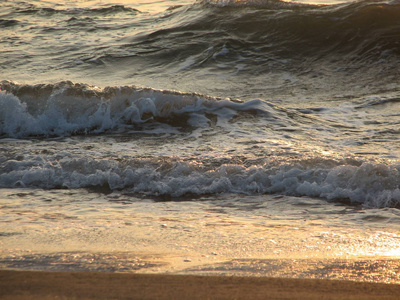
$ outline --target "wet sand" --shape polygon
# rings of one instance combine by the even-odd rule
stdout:
[[[290,279],[255,277],[201,276],[185,275],[139,274],[104,273],[98,272],[41,272],[0,270],[0,298],[4,300],[9,299],[377,299],[398,299],[400,294],[400,285],[394,284],[368,283],[334,280],[300,279]]]
[[[109,200],[105,195],[65,190],[28,192],[21,189],[17,195],[15,190],[3,190],[3,219],[0,242],[0,299],[373,299],[399,299],[400,291],[399,229],[371,226],[350,226],[340,218],[325,217],[305,220],[301,212],[303,208],[293,208],[292,212],[281,209],[281,204],[298,199],[268,199],[255,197],[179,202],[132,201],[127,204]],[[320,206],[312,199],[302,199],[308,201],[318,209],[326,211],[326,205]],[[333,206],[330,211],[342,216],[344,208]],[[57,197],[57,213],[52,202],[42,200]],[[346,214],[356,218],[360,212],[350,212]]]

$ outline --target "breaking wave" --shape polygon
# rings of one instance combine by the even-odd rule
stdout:
[[[20,85],[9,82],[2,82],[0,97],[0,136],[16,138],[35,136],[65,136],[76,134],[102,133],[111,130],[118,131],[136,128],[141,124],[155,122],[165,123],[175,127],[205,127],[210,120],[205,116],[210,113],[218,118],[229,120],[240,111],[262,112],[265,116],[272,108],[260,100],[255,100],[244,103],[227,99],[220,99],[193,93],[183,93],[172,91],[155,90],[150,88],[124,87],[108,87],[103,89],[83,84],[74,84],[70,82],[63,82],[56,84]]]
[[[176,197],[231,193],[251,195],[274,194],[314,197],[334,201],[361,204],[367,207],[398,207],[400,203],[400,165],[390,165],[378,163],[369,163],[350,159],[334,161],[320,158],[300,161],[287,161],[278,163],[265,158],[263,163],[247,166],[243,164],[229,164],[222,160],[198,157],[194,162],[186,162],[176,158],[136,158],[120,160],[116,159],[94,159],[82,157],[64,151],[53,155],[33,156],[22,161],[14,159],[0,160],[0,187],[9,188],[34,188],[53,189],[97,188],[141,195],[172,198]]]

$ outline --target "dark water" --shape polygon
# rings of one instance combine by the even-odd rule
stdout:
[[[93,5],[80,7],[38,2],[14,2],[3,2],[2,27],[2,67],[8,71],[2,77],[6,80],[16,80],[25,83],[46,83],[69,80],[101,86],[142,85],[150,87],[203,93],[213,95],[251,99],[255,97],[270,98],[295,94],[340,96],[392,91],[398,75],[399,36],[399,6],[397,2],[364,1],[322,6],[276,1],[199,1],[192,4],[180,5],[180,1],[170,1],[170,8],[159,13],[150,13],[136,9],[134,3]]]

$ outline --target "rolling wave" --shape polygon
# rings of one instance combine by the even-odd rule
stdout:
[[[95,59],[110,65],[140,66],[143,72],[166,72],[184,74],[199,72],[233,77],[239,75],[256,78],[262,86],[261,77],[272,74],[290,73],[292,77],[303,78],[309,87],[310,80],[327,78],[338,85],[342,82],[357,80],[361,86],[377,86],[391,83],[399,75],[400,37],[400,3],[394,2],[365,1],[329,6],[302,5],[277,1],[201,1],[194,5],[175,9],[160,18],[160,27],[148,32],[143,32],[126,37],[118,52],[113,49],[103,49]]]
[[[271,63],[275,60],[284,64],[290,60],[295,63],[308,58],[319,60],[326,58],[330,60],[337,58],[346,59],[348,63],[356,61],[374,60],[400,54],[400,4],[396,1],[390,2],[362,1],[354,3],[326,6],[296,4],[278,1],[200,1],[200,8],[195,5],[189,8],[181,8],[166,17],[171,20],[176,19],[172,26],[160,29],[139,38],[133,37],[134,45],[138,46],[143,42],[147,47],[151,45],[156,49],[168,40],[174,41],[175,46],[167,43],[162,54],[175,54],[179,56],[198,54],[196,68],[215,60],[252,61],[254,66]]]
[[[159,122],[178,127],[199,127],[206,126],[211,121],[207,118],[207,114],[223,119],[230,119],[241,111],[259,112],[267,115],[272,108],[260,100],[251,101],[244,103],[237,100],[221,99],[193,93],[186,93],[125,86],[126,87],[108,87],[103,89],[83,84],[75,84],[71,82],[61,82],[57,84],[19,85],[11,82],[3,81],[0,86],[0,136],[6,137],[53,136],[67,136],[73,134],[81,134],[100,133],[112,130],[118,131],[132,129],[144,123]]]
[[[82,81],[82,77],[110,85],[138,83],[145,86],[156,77],[160,88],[199,91],[209,94],[217,94],[215,90],[186,88],[183,84],[188,77],[209,86],[208,77],[225,87],[227,78],[233,81],[235,85],[256,83],[256,92],[268,86],[280,92],[285,92],[288,83],[299,87],[296,92],[311,88],[318,93],[323,83],[327,93],[336,94],[335,86],[357,81],[357,86],[347,87],[353,89],[367,86],[376,91],[385,85],[390,86],[399,75],[400,37],[400,4],[396,1],[362,1],[323,6],[279,1],[232,1],[202,0],[192,4],[173,7],[161,13],[149,15],[127,5],[106,6],[97,8],[51,8],[25,4],[17,5],[9,3],[5,13],[0,16],[0,27],[4,28],[6,36],[0,42],[4,46],[0,52],[3,58],[0,62],[8,71],[11,76],[3,79],[22,81],[26,78],[38,77],[39,82],[46,82],[46,75],[58,81],[65,80]],[[110,82],[110,71],[114,74],[115,81]],[[19,33],[18,37],[13,37],[11,30]],[[242,94],[232,94],[231,97],[242,97]],[[24,67],[24,74],[16,70]],[[59,40],[60,33],[65,37]],[[67,71],[70,77],[65,77]]]
[[[42,17],[45,16],[50,16],[55,14],[74,15],[106,15],[120,13],[133,13],[135,14],[139,12],[137,9],[132,8],[122,5],[114,5],[96,8],[90,8],[58,9],[47,7],[41,7],[34,5],[25,3],[27,4],[23,4],[14,10],[16,13],[24,15],[38,15]]]
[[[0,153],[0,188],[22,188],[65,189],[90,188],[166,198],[186,197],[226,193],[253,195],[271,194],[314,197],[336,202],[344,202],[363,205],[367,207],[398,207],[400,203],[400,166],[395,164],[374,163],[351,159],[335,160],[318,157],[312,159],[294,160],[287,158],[279,163],[270,158],[266,157],[257,163],[246,166],[246,162],[227,163],[225,159],[212,158],[208,156],[192,158],[190,162],[176,158],[158,157],[150,158],[127,158],[121,159],[116,157],[100,158],[88,157],[88,153],[79,155],[66,151],[57,151],[48,150],[38,155],[26,155],[22,161],[19,156],[12,157],[8,154]]]

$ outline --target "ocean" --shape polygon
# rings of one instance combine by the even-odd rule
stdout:
[[[0,268],[50,270],[83,270],[152,273],[157,272],[345,279],[400,283],[400,209],[400,1],[333,1],[287,2],[276,0],[88,0],[70,1],[46,0],[0,2]]]

